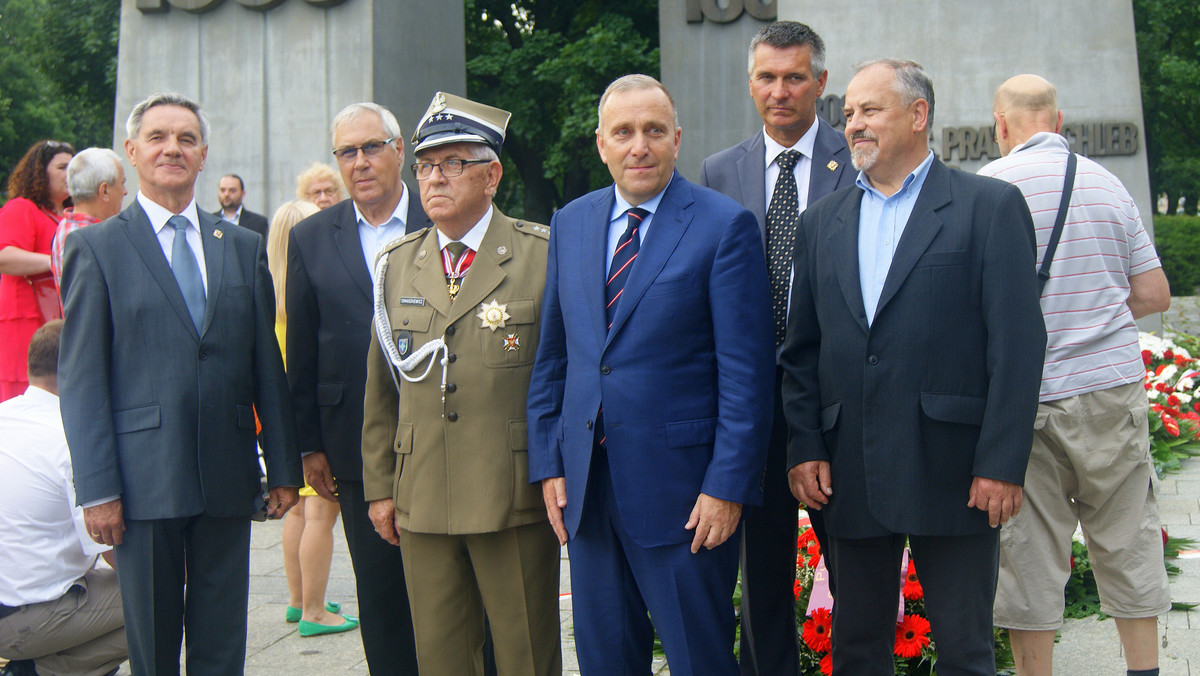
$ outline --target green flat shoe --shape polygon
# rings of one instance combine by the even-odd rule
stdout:
[[[340,633],[352,630],[359,626],[357,622],[346,621],[340,625],[326,625],[300,620],[298,626],[300,637],[310,637],[328,634]]]
[[[287,623],[295,623],[300,621],[302,617],[302,609],[288,606],[285,612],[285,619]],[[340,603],[330,601],[325,603],[325,611],[337,614],[341,608]]]

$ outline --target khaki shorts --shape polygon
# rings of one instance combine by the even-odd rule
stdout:
[[[1000,567],[993,619],[998,627],[1025,630],[1054,630],[1063,624],[1064,588],[1070,573],[1071,539],[1078,523],[1082,528],[1104,613],[1117,618],[1156,617],[1171,608],[1154,486],[1157,480],[1149,454],[1147,399],[1141,382],[1039,404],[1035,425],[1035,435],[1026,477],[1023,508],[1001,529]]]

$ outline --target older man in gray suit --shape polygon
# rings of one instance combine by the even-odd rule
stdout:
[[[274,329],[275,304],[261,237],[196,209],[193,186],[206,158],[208,125],[198,104],[180,95],[156,94],[136,105],[127,123],[126,154],[138,174],[140,189],[134,203],[120,214],[67,238],[62,277],[66,320],[61,340],[59,378],[62,416],[73,463],[76,492],[91,537],[114,547],[134,674],[178,673],[182,630],[186,628],[188,674],[241,674],[245,658],[250,516],[264,506],[257,461],[255,411],[262,424],[262,442],[270,487],[265,506],[268,516],[280,516],[296,502],[301,473],[286,379]]]

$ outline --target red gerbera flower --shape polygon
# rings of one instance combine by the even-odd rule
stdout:
[[[829,652],[831,645],[830,637],[831,623],[831,616],[829,610],[824,608],[817,608],[803,625],[802,637],[806,645],[816,653]]]
[[[794,581],[793,591],[795,599],[799,599],[804,589],[801,580],[798,579]]]
[[[818,665],[821,672],[824,676],[832,676],[832,656],[831,653],[823,656]]]
[[[923,589],[917,577],[913,560],[910,557],[908,565],[903,591],[904,598],[911,601],[915,601],[923,598]]]
[[[902,622],[897,623],[894,652],[898,656],[904,658],[911,658],[919,656],[921,652],[930,642],[928,635],[930,624],[927,619],[919,615],[905,614]]]

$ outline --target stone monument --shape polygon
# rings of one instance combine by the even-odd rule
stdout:
[[[236,173],[245,180],[247,208],[270,216],[279,204],[295,197],[295,176],[313,161],[332,162],[329,129],[333,117],[345,104],[372,100],[393,110],[407,139],[436,90],[465,94],[464,8],[462,2],[413,2],[394,0],[123,0],[121,12],[114,145],[123,157],[124,123],[135,102],[156,91],[174,91],[199,100],[211,122],[207,164],[197,183],[197,205],[210,212],[218,207],[216,185],[223,174]],[[136,173],[127,171],[130,193],[136,190]]]
[[[972,172],[1000,154],[991,136],[993,91],[1012,75],[1027,72],[1041,75],[1056,85],[1065,118],[1064,132],[1076,151],[1101,163],[1120,178],[1131,193],[1149,230],[1154,206],[1150,198],[1132,7],[1128,0],[1078,0],[1048,3],[1039,0],[971,1],[930,3],[917,0],[858,0],[854,3],[806,0],[661,0],[659,5],[663,81],[679,103],[683,138],[678,168],[693,179],[704,157],[743,140],[762,126],[748,93],[747,48],[753,33],[776,17],[810,24],[825,40],[828,81],[817,114],[843,128],[842,97],[856,62],[886,56],[914,59],[930,71],[936,94],[932,148],[944,162]]]

